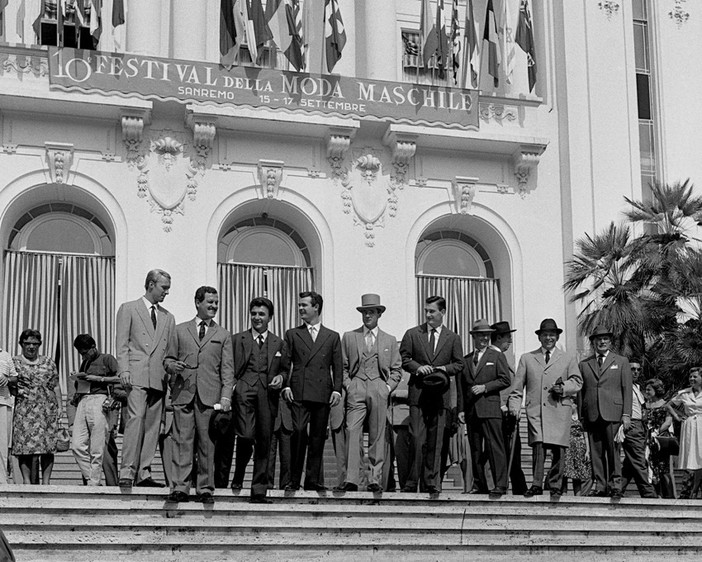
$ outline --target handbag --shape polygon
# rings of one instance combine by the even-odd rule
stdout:
[[[656,447],[661,455],[666,455],[675,456],[679,455],[680,449],[679,442],[677,437],[673,435],[667,436],[656,436],[653,441]]]
[[[56,448],[57,452],[64,452],[68,451],[70,447],[71,437],[69,431],[64,427],[62,427],[58,430],[57,435]]]

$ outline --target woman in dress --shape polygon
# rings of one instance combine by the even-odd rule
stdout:
[[[18,459],[24,484],[38,484],[38,477],[32,478],[32,465],[38,456],[43,485],[49,484],[53,467],[61,409],[62,398],[56,366],[51,359],[38,353],[42,341],[40,331],[29,329],[21,333],[19,341],[23,354],[13,358],[18,377],[13,423],[13,441],[12,452]]]
[[[588,485],[592,478],[592,471],[588,448],[587,440],[577,413],[577,405],[573,404],[572,409],[572,421],[570,429],[570,437],[569,446],[565,453],[564,464],[563,482],[561,490],[562,494],[566,495],[568,479],[572,481],[573,494],[577,496],[587,492],[583,487]]]
[[[665,386],[660,379],[655,378],[646,382],[645,386],[647,442],[650,453],[649,461],[653,474],[653,484],[659,496],[663,498],[675,498],[673,480],[670,468],[670,453],[660,448],[657,437],[672,437],[672,417],[667,408],[667,403],[665,399]]]
[[[693,479],[693,486],[690,497],[694,498],[699,490],[702,479],[702,367],[693,367],[689,373],[689,379],[690,387],[679,392],[669,403],[668,410],[672,418],[682,422],[680,437],[680,453],[678,457],[678,468],[691,471]],[[674,406],[682,406],[682,415]]]

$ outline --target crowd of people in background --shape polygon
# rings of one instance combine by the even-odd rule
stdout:
[[[539,346],[520,357],[515,370],[507,355],[514,331],[506,321],[475,320],[470,331],[473,351],[464,356],[460,337],[445,325],[446,301],[441,295],[427,298],[424,307],[425,322],[408,330],[400,340],[380,329],[379,322],[386,310],[378,294],[361,295],[361,326],[342,335],[321,324],[323,297],[314,291],[301,292],[297,303],[301,324],[279,337],[268,329],[275,310],[271,300],[256,296],[249,303],[250,329],[233,335],[215,322],[220,299],[215,287],[199,286],[194,295],[195,316],[179,324],[161,304],[170,291],[171,276],[158,268],[147,273],[144,296],[121,305],[116,316],[116,356],[100,352],[91,334],[78,334],[73,344],[81,360],[79,372],[71,373],[66,407],[72,451],[86,486],[169,488],[168,501],[189,502],[193,487],[200,502],[213,504],[216,487],[242,491],[247,467],[253,458],[250,502],[269,503],[268,489],[352,492],[360,491],[440,494],[447,469],[453,463],[461,468],[465,492],[500,497],[510,489],[514,495],[562,497],[570,482],[574,495],[621,498],[632,480],[642,498],[702,496],[702,368],[690,368],[688,387],[671,396],[660,379],[642,380],[642,363],[613,352],[614,333],[599,326],[589,336],[594,354],[580,362],[557,345],[563,331],[552,318],[544,319],[535,333]],[[20,356],[0,349],[0,485],[8,482],[10,451],[20,466],[15,483],[49,484],[56,450],[61,449],[63,402],[56,364],[40,353],[41,333],[29,328],[19,335]],[[525,415],[534,476],[528,485],[521,464],[520,416]],[[337,466],[336,483],[324,479],[323,456],[327,436],[331,437]],[[677,495],[671,458],[689,475]],[[157,481],[151,470],[159,447],[166,483]],[[123,433],[120,466],[115,435]]]

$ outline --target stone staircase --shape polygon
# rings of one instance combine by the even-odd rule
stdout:
[[[566,496],[555,502],[544,496],[530,499],[508,496],[493,501],[487,497],[447,492],[436,499],[420,494],[273,492],[271,505],[249,505],[247,490],[235,496],[228,490],[217,490],[215,506],[205,506],[195,502],[176,504],[166,502],[166,491],[121,493],[117,488],[88,489],[83,486],[5,486],[0,488],[0,525],[19,561],[100,561],[285,560],[439,560],[561,560],[579,557],[584,560],[651,560],[673,555],[676,560],[699,560],[702,550],[702,502],[693,500],[647,500],[627,498],[618,501]]]

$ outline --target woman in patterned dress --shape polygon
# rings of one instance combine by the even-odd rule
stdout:
[[[37,354],[41,343],[40,331],[28,329],[21,333],[19,341],[23,354],[13,358],[18,377],[13,423],[13,441],[12,452],[18,459],[24,484],[38,484],[38,478],[32,478],[32,467],[34,460],[38,457],[41,469],[43,485],[49,484],[54,461],[62,398],[56,365],[50,358]]]
[[[568,479],[572,479],[573,495],[581,495],[588,491],[583,489],[592,479],[592,472],[591,463],[588,451],[587,440],[577,413],[577,406],[573,403],[572,410],[572,421],[570,431],[570,439],[569,446],[565,453],[564,464],[563,482],[561,491],[564,495],[567,491],[567,485]]]
[[[663,498],[674,498],[673,480],[670,469],[670,454],[665,451],[661,451],[655,438],[659,436],[666,436],[673,437],[670,431],[672,427],[672,417],[668,411],[665,397],[665,387],[661,379],[651,379],[645,384],[646,410],[647,443],[650,453],[649,461],[653,474],[653,483],[659,496]]]

